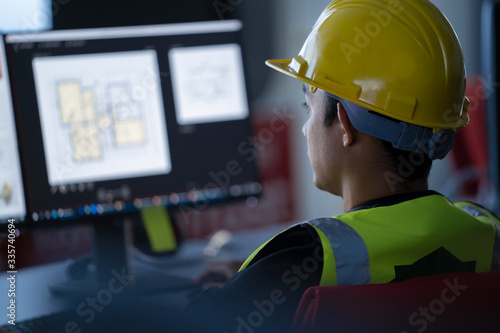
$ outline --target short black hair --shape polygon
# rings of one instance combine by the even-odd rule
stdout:
[[[391,142],[381,140],[384,150],[387,154],[389,162],[395,174],[408,181],[412,181],[419,180],[423,178],[427,179],[432,166],[432,160],[427,155],[423,153],[407,151],[395,148],[393,146]],[[327,99],[326,104],[326,108],[324,118],[324,123],[326,127],[330,127],[337,117],[338,105],[339,101],[332,96],[325,93]]]
[[[326,103],[326,107],[325,105],[326,110],[324,118],[324,124],[326,127],[330,127],[333,123],[334,121],[337,117],[337,112],[338,108],[337,104],[340,102],[332,96],[326,93],[325,92],[326,99],[327,97]]]
[[[425,153],[408,151],[394,148],[391,142],[381,140],[385,151],[388,155],[391,161],[392,166],[397,175],[406,180],[411,181],[419,180],[424,178],[427,179],[429,175],[432,165],[432,160]]]

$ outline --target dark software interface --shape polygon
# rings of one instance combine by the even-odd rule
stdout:
[[[14,115],[12,104],[10,85],[4,46],[2,37],[0,39],[0,140],[0,224],[5,224],[14,219],[13,223],[19,224],[25,220],[26,210],[22,177],[17,138]]]
[[[70,219],[129,212],[152,206],[176,206],[225,200],[256,195],[260,192],[254,156],[251,152],[249,140],[251,134],[243,64],[239,36],[241,24],[238,20],[146,26],[58,31],[33,34],[12,34],[5,37],[20,137],[22,160],[25,166],[26,199],[31,220],[36,225]]]

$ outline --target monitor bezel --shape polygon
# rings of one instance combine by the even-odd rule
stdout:
[[[487,78],[487,82],[497,83],[499,78],[500,63],[498,57],[500,54],[500,36],[495,29],[500,23],[500,0],[487,0],[482,4],[481,35],[481,50],[482,56],[481,61],[482,71],[482,75]],[[497,214],[500,213],[500,152],[498,147],[500,147],[500,119],[497,108],[500,101],[500,93],[495,84],[493,94],[489,95],[486,101],[487,107],[487,126],[489,149],[489,159],[488,166],[489,177],[493,187],[495,197],[493,209]]]
[[[55,41],[71,37],[72,40],[97,40],[109,38],[129,38],[150,36],[185,35],[207,33],[205,34],[232,32],[238,34],[238,42],[241,46],[241,34],[242,23],[236,20],[195,22],[141,26],[79,29],[68,31],[54,31],[31,34],[10,34],[5,36],[6,43],[13,44],[13,48],[19,43],[34,43],[42,41]],[[129,201],[127,209],[112,212],[108,214],[87,214],[62,218],[59,217],[35,221],[32,214],[37,212],[31,203],[33,199],[29,197],[31,184],[29,172],[24,169],[25,187],[26,199],[28,211],[27,216],[30,227],[47,227],[60,226],[62,220],[67,225],[85,223],[92,223],[97,220],[102,220],[100,216],[109,216],[139,212],[142,207],[133,207]],[[242,199],[252,196],[259,196],[262,188],[259,181],[256,164],[254,160],[255,174],[255,180],[246,187],[252,190],[236,195],[227,188],[224,193],[221,192],[219,197],[207,199],[196,200],[190,199],[190,191],[175,193],[183,199],[176,203],[147,204],[146,207],[160,205],[175,209],[183,206],[190,207],[205,207],[212,204]],[[30,163],[26,157],[26,151],[21,152],[23,164]],[[249,115],[247,120],[249,128],[251,134]],[[15,105],[16,113],[18,113],[19,106]],[[14,96],[14,101],[19,97]],[[17,133],[22,137],[25,135]],[[246,87],[249,82],[245,82]]]

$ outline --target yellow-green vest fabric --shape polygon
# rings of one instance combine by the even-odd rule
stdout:
[[[431,266],[434,259],[439,256],[441,262],[449,260],[451,265],[457,265],[465,271],[483,272],[500,268],[500,222],[488,211],[474,204],[463,202],[454,204],[441,195],[434,194],[392,205],[354,211],[339,215],[332,218],[323,218],[304,222],[312,226],[320,237],[323,250],[323,268],[320,285],[346,285],[380,283],[403,280],[405,276],[420,275],[419,270]],[[267,243],[265,243],[246,260],[241,269],[245,268],[255,256]]]

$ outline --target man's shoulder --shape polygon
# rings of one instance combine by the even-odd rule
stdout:
[[[470,215],[476,218],[483,217],[487,218],[495,223],[498,228],[500,225],[500,220],[496,214],[492,211],[479,204],[473,202],[467,201],[461,201],[454,204],[454,205]]]
[[[305,221],[293,225],[285,229],[270,239],[259,247],[245,262],[240,270],[248,267],[264,259],[279,255],[281,259],[290,257],[291,258],[295,257],[299,254],[304,255],[315,250],[318,246],[321,246],[321,241],[315,229],[311,224],[311,221]]]
[[[287,228],[273,237],[267,242],[266,247],[271,249],[275,248],[279,250],[290,247],[305,246],[316,243],[318,240],[318,236],[315,230],[311,225],[314,220],[310,220],[308,221],[304,221],[293,225]]]

